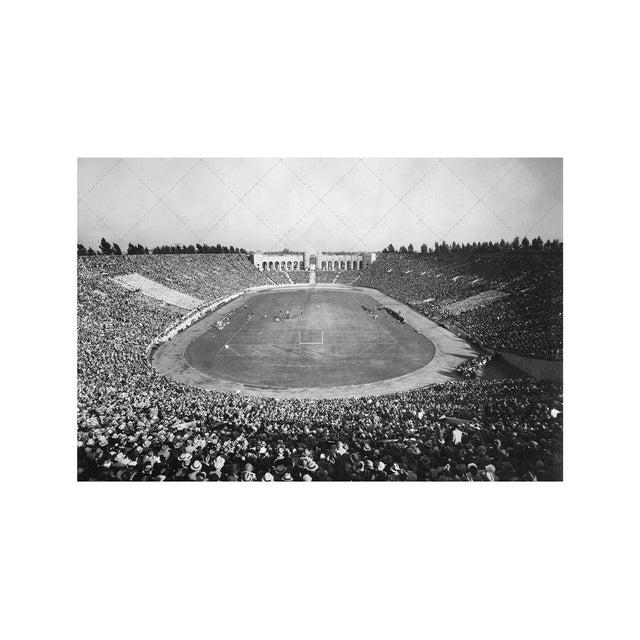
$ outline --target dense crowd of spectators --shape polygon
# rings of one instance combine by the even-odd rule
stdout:
[[[333,283],[336,277],[337,273],[335,271],[319,270],[316,273],[316,283]]]
[[[282,284],[291,284],[291,282],[287,271],[277,271],[273,270],[271,271],[263,272],[269,280],[268,284],[272,283],[277,285]]]
[[[293,283],[298,284],[309,284],[309,272],[297,270],[298,271],[289,271],[287,272]]]
[[[488,354],[478,356],[463,362],[456,367],[456,372],[465,379],[472,379],[477,378],[484,368],[491,360],[492,356]]]
[[[180,311],[117,285],[112,280],[111,258],[78,258],[78,478],[84,480],[322,481],[351,480],[431,481],[556,480],[562,477],[562,386],[532,380],[460,381],[377,397],[324,400],[281,400],[256,398],[193,388],[168,379],[148,366],[144,351],[151,340],[182,315]],[[179,262],[186,256],[139,256],[145,260],[159,260],[157,274],[149,266],[148,277],[158,280],[165,267],[163,259],[173,260],[175,281],[185,282]],[[216,283],[216,293],[253,282],[253,274],[242,281],[235,270],[230,270],[230,280]]]
[[[358,280],[363,272],[358,270],[343,270],[339,271],[327,270],[318,270],[316,273],[317,283],[353,284]]]
[[[109,277],[136,273],[175,290],[206,301],[212,299],[229,295],[248,287],[269,285],[270,283],[262,272],[256,269],[245,254],[198,254],[194,255],[115,255],[78,257],[78,276],[93,274],[97,276]]]
[[[380,255],[370,268],[364,271],[357,285],[377,288],[437,321],[456,325],[479,344],[499,350],[533,357],[562,360],[563,335],[562,278],[562,251],[550,252],[505,252],[497,254],[456,253],[439,255],[385,253]],[[466,307],[463,302],[470,299],[474,302]]]

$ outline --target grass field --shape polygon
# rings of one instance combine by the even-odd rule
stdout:
[[[190,366],[205,374],[255,387],[282,389],[308,388],[312,387],[325,388],[362,384],[390,379],[415,371],[430,362],[435,357],[435,348],[432,342],[406,324],[400,324],[384,310],[375,311],[376,319],[361,307],[375,308],[377,303],[364,293],[353,290],[319,290],[312,288],[262,292],[250,295],[231,315],[229,323],[221,330],[212,327],[190,343],[183,353]],[[274,313],[283,318],[279,321],[274,321]],[[291,319],[284,319],[288,311]]]

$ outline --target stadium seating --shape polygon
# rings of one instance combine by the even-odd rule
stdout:
[[[309,284],[309,272],[303,271],[287,271],[293,283],[298,284]]]
[[[333,480],[435,481],[557,480],[562,478],[562,386],[533,380],[463,380],[385,396],[312,401],[261,399],[194,388],[170,380],[149,367],[144,351],[152,340],[185,313],[181,309],[114,281],[114,277],[135,273],[194,298],[209,300],[267,282],[266,275],[254,268],[245,257],[235,255],[173,256],[100,256],[78,259],[78,407],[77,418],[78,478],[82,480],[324,481]],[[493,340],[504,340],[511,316],[516,329],[545,316],[541,309],[562,292],[557,280],[562,260],[536,265],[535,260],[501,261],[492,265],[387,255],[360,276],[368,282],[418,306],[420,296],[430,297],[428,313],[445,313],[448,306],[486,291],[505,291],[509,296],[494,298],[485,306],[448,307],[466,325]],[[486,309],[508,302],[511,314],[491,334]],[[409,270],[425,274],[407,278]]]
[[[475,253],[465,252],[436,255],[401,253],[381,254],[373,265],[363,272],[357,284],[377,288],[439,322],[447,322],[459,328],[481,345],[522,355],[548,359],[562,359],[562,252],[548,252],[504,251],[499,253]]]
[[[337,272],[333,271],[321,270],[316,270],[316,283],[333,283]]]
[[[174,290],[202,300],[209,300],[230,294],[247,287],[271,284],[262,272],[258,271],[244,254],[204,254],[202,255],[117,255],[84,257],[78,258],[79,268],[84,274],[89,272],[109,276],[127,276],[131,274],[138,274]]]

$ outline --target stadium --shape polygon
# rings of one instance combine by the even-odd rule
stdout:
[[[144,481],[562,481],[562,300],[563,242],[537,237],[423,244],[420,249],[383,243],[375,250],[332,248],[330,235],[316,216],[305,228],[304,247],[279,250],[200,244],[159,245],[152,249],[130,242],[126,251],[103,237],[97,252],[78,243],[78,479]],[[118,169],[117,165],[89,191],[98,193]],[[80,201],[97,209],[87,192]],[[304,218],[305,206],[289,205]]]

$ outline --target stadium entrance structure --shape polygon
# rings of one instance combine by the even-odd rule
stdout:
[[[261,271],[277,271],[304,270],[308,271],[314,269],[325,271],[362,270],[370,266],[376,259],[378,253],[372,252],[349,252],[312,250],[308,251],[257,252],[253,253],[253,264]]]

